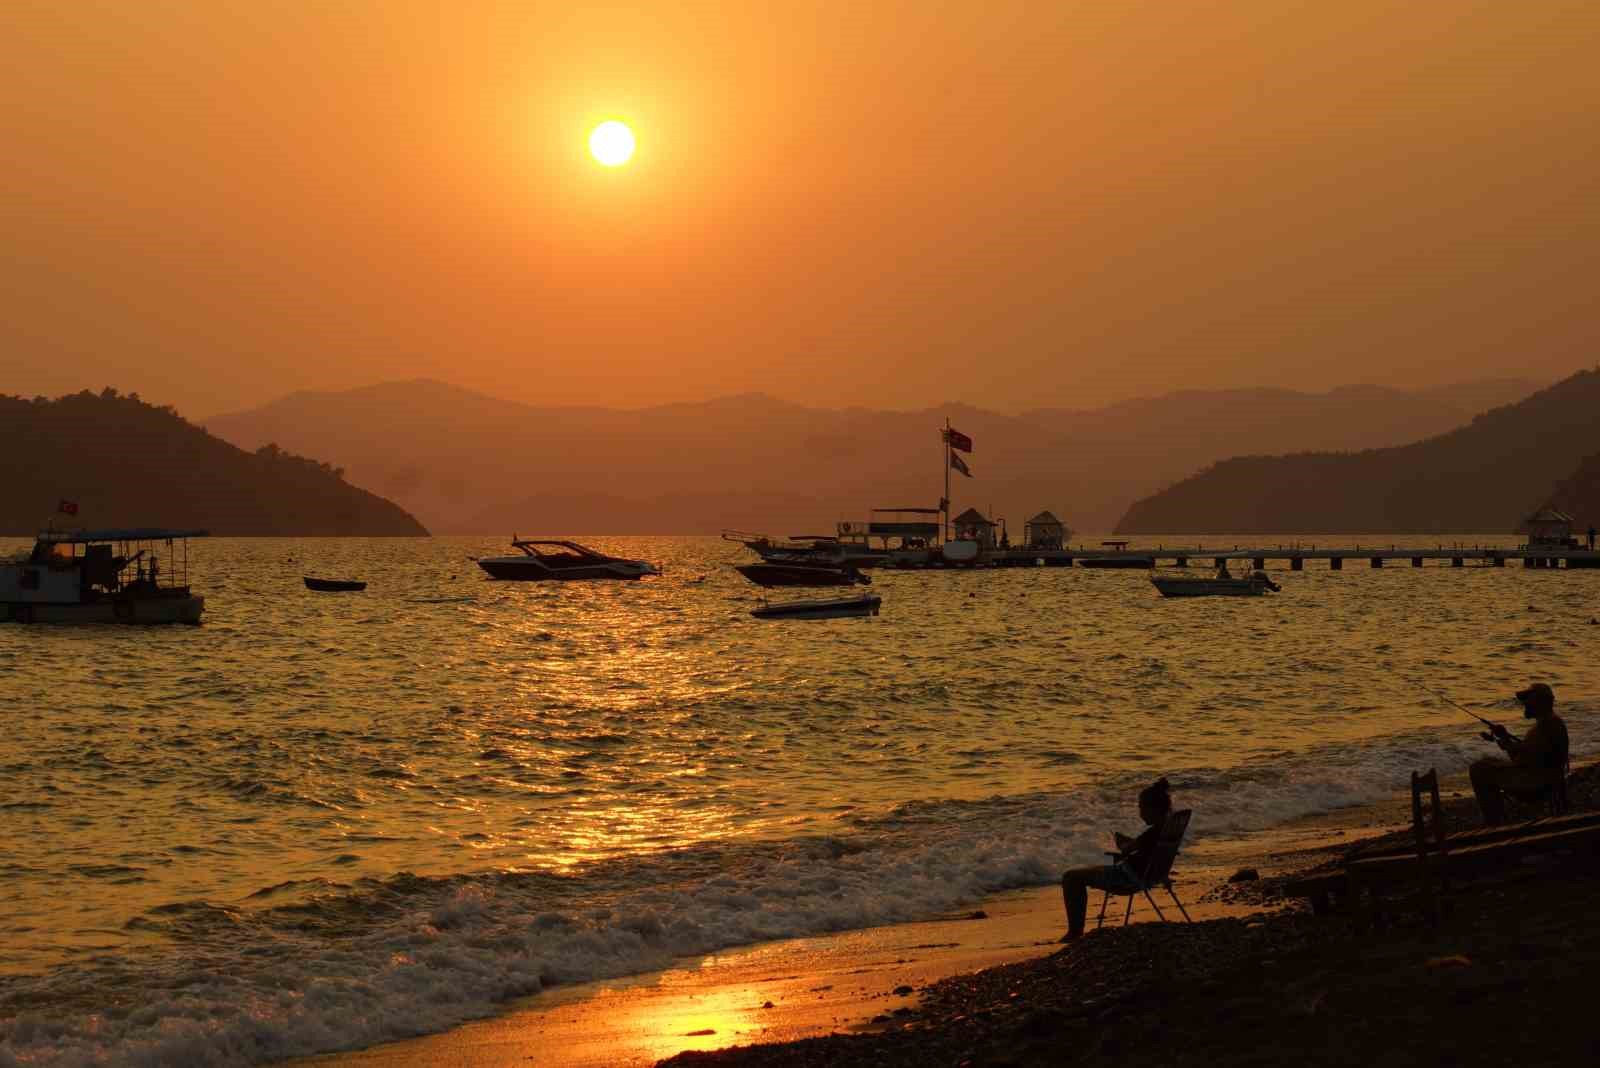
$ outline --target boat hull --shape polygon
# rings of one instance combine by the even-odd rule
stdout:
[[[306,589],[318,592],[360,592],[366,589],[367,583],[363,581],[322,579],[304,576],[303,581]]]
[[[878,616],[882,598],[874,594],[860,597],[788,602],[760,606],[750,612],[757,619],[771,620],[782,619],[798,619],[809,620]]]
[[[1264,595],[1266,588],[1261,582],[1244,579],[1152,578],[1152,583],[1163,597],[1190,597],[1213,596],[1238,597],[1258,597]]]
[[[144,598],[120,598],[78,603],[44,603],[12,602],[0,603],[0,622],[67,624],[169,624],[178,623],[196,625],[200,623],[205,601],[200,595]]]
[[[765,563],[739,565],[735,568],[749,580],[764,587],[813,587],[850,586],[858,583],[867,584],[871,580],[849,569],[831,567],[818,564]]]

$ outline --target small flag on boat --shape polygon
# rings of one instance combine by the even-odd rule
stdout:
[[[946,439],[951,448],[969,453],[973,451],[972,438],[950,427],[946,432]]]
[[[951,467],[967,477],[973,477],[972,473],[960,456],[953,452],[950,455],[950,461]]]
[[[58,503],[57,513],[72,515],[77,515],[79,510],[78,502],[62,499]]]

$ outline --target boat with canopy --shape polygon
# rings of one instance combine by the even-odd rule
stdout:
[[[32,548],[0,563],[0,621],[27,623],[200,623],[205,599],[192,593],[189,584],[188,538],[207,536],[204,530],[153,528],[118,528],[114,529],[65,531],[47,530],[38,535]]]

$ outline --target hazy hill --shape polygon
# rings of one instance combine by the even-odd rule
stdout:
[[[1591,527],[1600,527],[1600,451],[1584,458],[1573,473],[1556,486],[1546,499],[1537,502],[1540,506],[1551,504],[1573,516],[1577,521],[1577,532],[1581,534]]]
[[[345,465],[352,480],[398,501],[440,532],[551,531],[693,533],[746,524],[783,533],[826,531],[840,518],[861,519],[871,506],[934,506],[943,487],[938,429],[946,418],[975,439],[974,480],[952,477],[957,508],[975,504],[1007,518],[1016,534],[1027,517],[1047,507],[1080,529],[1107,529],[1131,501],[1228,454],[1307,448],[1347,449],[1399,443],[1462,424],[1474,414],[1439,396],[1363,386],[1310,394],[1279,390],[1188,391],[1093,411],[1043,410],[1010,416],[961,405],[907,412],[863,408],[812,409],[756,393],[638,410],[585,407],[539,408],[502,400],[423,379],[341,392],[298,392],[256,409],[206,420],[211,431],[247,449],[271,441]],[[1513,400],[1538,387],[1530,382],[1481,383],[1481,390]]]
[[[1462,428],[1405,446],[1346,453],[1309,453],[1281,456],[1247,456],[1227,460],[1133,505],[1116,529],[1124,533],[1413,532],[1436,533],[1509,531],[1552,494],[1557,483],[1600,443],[1600,372],[1581,372],[1519,402],[1482,413]]]
[[[155,526],[198,527],[217,535],[426,535],[414,518],[390,502],[346,483],[337,469],[269,446],[248,453],[183,420],[176,413],[109,390],[97,395],[87,391],[53,400],[0,396],[0,481],[7,489],[0,501],[0,530],[9,535],[33,535],[64,499],[76,501],[81,509],[75,521],[86,527]]]

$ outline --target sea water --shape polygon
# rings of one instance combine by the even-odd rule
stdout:
[[[748,616],[757,592],[728,565],[748,559],[740,547],[709,538],[590,539],[600,549],[657,562],[665,575],[635,583],[487,582],[473,558],[506,551],[497,538],[406,540],[213,539],[192,544],[193,584],[208,602],[200,628],[0,626],[0,1065],[257,1063],[443,1029],[552,984],[637,973],[722,947],[936,916],[1000,890],[1053,882],[1065,866],[1097,860],[1108,828],[1132,829],[1134,791],[1164,774],[1200,836],[1234,832],[1396,793],[1413,769],[1457,770],[1486,750],[1469,719],[1420,688],[1428,685],[1483,715],[1516,724],[1513,691],[1534,678],[1553,683],[1580,757],[1596,750],[1600,572],[1365,564],[1276,573],[1284,592],[1262,598],[1160,599],[1142,571],[1063,569],[873,573],[883,614],[859,621],[761,622]],[[366,593],[330,595],[303,590],[302,574],[368,579]]]

